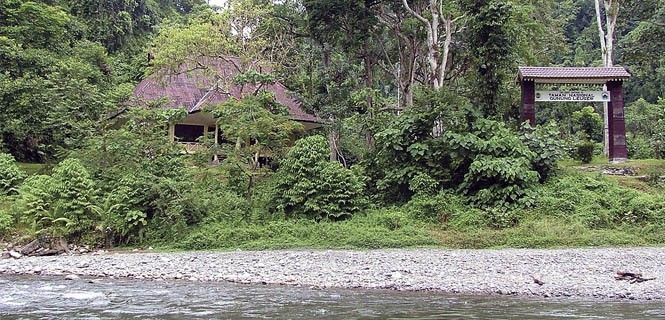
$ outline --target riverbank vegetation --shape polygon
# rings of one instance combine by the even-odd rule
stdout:
[[[438,246],[462,248],[636,245],[665,245],[665,145],[665,108],[660,37],[643,42],[645,35],[663,31],[657,22],[664,16],[662,0],[646,1],[634,6],[622,6],[616,59],[631,68],[635,79],[628,83],[626,118],[630,158],[649,159],[611,166],[603,156],[603,106],[565,103],[539,108],[537,127],[518,120],[519,92],[513,80],[517,65],[602,65],[592,2],[579,0],[524,1],[508,0],[445,2],[439,18],[432,14],[434,1],[406,6],[402,2],[314,1],[270,1],[232,0],[216,11],[200,1],[90,1],[83,4],[66,1],[7,1],[0,4],[0,105],[4,111],[0,118],[0,238],[21,244],[37,238],[110,247],[150,245],[181,249],[340,247],[368,248]],[[182,66],[195,66],[191,72],[210,73],[209,58],[228,57],[264,62],[271,68],[242,71],[231,83],[257,87],[253,94],[205,107],[223,133],[225,144],[216,144],[210,133],[200,139],[197,154],[184,154],[181,146],[168,140],[166,125],[183,118],[185,111],[142,105],[131,99],[134,83],[150,74],[181,72]],[[308,131],[289,119],[273,94],[259,89],[278,80],[292,90],[305,109],[322,119],[323,127]],[[443,39],[433,39],[431,19],[441,19]],[[213,74],[209,76],[222,87],[226,84]]]

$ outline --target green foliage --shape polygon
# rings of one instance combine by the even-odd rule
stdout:
[[[644,137],[640,136],[635,136],[633,137],[627,137],[628,155],[630,159],[651,159],[655,158],[655,153],[651,146],[650,142]]]
[[[417,220],[444,224],[448,223],[456,214],[463,210],[469,209],[462,197],[449,192],[442,192],[438,194],[426,195],[417,195],[406,204],[403,206],[403,210],[407,212]]]
[[[577,144],[576,148],[575,159],[580,161],[583,163],[589,163],[593,160],[594,152],[596,148],[596,144],[590,141],[584,140]]]
[[[316,220],[342,220],[350,217],[364,206],[363,193],[363,184],[360,178],[351,170],[344,168],[341,164],[328,161],[329,152],[326,139],[321,136],[312,136],[298,140],[281,163],[275,178],[275,204],[277,209],[289,216],[302,216],[312,218]]]
[[[4,236],[12,227],[14,224],[14,219],[12,215],[11,215],[9,211],[2,208],[0,208],[0,237]]]
[[[437,181],[425,173],[420,173],[414,177],[410,182],[409,189],[411,191],[416,195],[420,195],[425,196],[432,195],[436,193],[438,185]]]
[[[365,215],[356,215],[349,220],[338,222],[316,222],[298,219],[271,221],[261,224],[238,224],[220,223],[204,225],[176,244],[177,249],[199,250],[227,248],[267,249],[290,248],[396,248],[435,245],[435,241],[425,227],[402,212],[390,209],[372,211]]]
[[[418,96],[418,106],[408,110],[388,123],[383,130],[376,134],[375,147],[364,162],[364,166],[370,179],[370,190],[379,198],[389,203],[394,202],[406,201],[411,198],[413,191],[409,189],[412,179],[421,174],[425,174],[436,181],[442,187],[449,188],[460,183],[464,175],[463,168],[457,173],[457,166],[463,166],[469,163],[456,163],[452,157],[458,154],[451,148],[449,139],[439,136],[433,136],[432,132],[437,119],[441,120],[440,124],[443,130],[465,131],[467,127],[467,122],[474,117],[473,112],[468,105],[468,101],[457,96],[446,92],[432,93],[425,92]]]
[[[661,225],[665,214],[662,204],[664,198],[660,192],[644,193],[618,185],[601,176],[592,176],[580,174],[569,174],[558,178],[546,184],[545,188],[541,189],[537,195],[534,210],[546,216],[563,217],[580,221],[590,228],[610,228],[625,224],[632,225],[651,223]]]
[[[660,100],[655,104],[650,103],[645,100],[641,99],[629,105],[626,109],[626,125],[629,156],[636,159],[659,158],[665,157],[665,100]]]
[[[184,1],[119,0],[115,1],[29,1],[9,0],[0,2],[0,105],[0,147],[8,151],[21,161],[41,162],[62,159],[69,150],[81,147],[81,143],[98,129],[99,120],[116,111],[118,103],[126,99],[131,92],[137,79],[135,70],[128,70],[122,66],[131,65],[141,67],[141,63],[136,63],[137,56],[147,64],[142,48],[135,49],[145,45],[147,37],[162,18],[177,14]],[[129,55],[109,55],[108,50],[121,52],[132,51]]]
[[[386,196],[386,203],[410,198],[414,190],[408,190],[413,178],[426,174],[430,179],[430,185],[439,185],[448,189],[453,189],[467,196],[469,201],[481,207],[508,206],[523,198],[531,187],[542,177],[543,181],[554,170],[556,161],[562,156],[561,146],[556,140],[556,132],[552,125],[519,135],[503,123],[479,118],[465,106],[463,100],[455,100],[455,96],[437,95],[428,97],[427,108],[409,110],[389,124],[387,129],[377,135],[376,149],[366,167],[375,187]],[[432,129],[437,121],[443,132],[440,136],[432,134]],[[539,157],[535,152],[542,152]],[[450,105],[456,102],[461,105]]]
[[[266,92],[262,92],[246,97],[240,100],[230,99],[219,105],[208,109],[217,121],[217,126],[224,133],[224,137],[235,144],[225,144],[221,149],[227,157],[224,162],[224,166],[233,168],[238,174],[235,178],[244,180],[242,184],[247,186],[245,195],[250,200],[257,180],[268,174],[261,166],[261,160],[270,157],[279,157],[294,136],[302,130],[302,125],[290,120],[286,114],[285,107],[276,102],[273,94]]]
[[[445,133],[445,138],[462,157],[457,161],[461,162],[470,161],[462,182],[458,188],[469,197],[471,201],[481,206],[506,205],[515,202],[526,195],[528,188],[538,181],[538,173],[533,170],[532,164],[535,154],[524,145],[518,136],[501,123],[484,120],[479,120],[474,124],[472,133]]]
[[[586,138],[597,142],[602,141],[603,137],[603,131],[602,133],[603,124],[603,120],[600,114],[596,113],[593,107],[588,106],[579,111],[573,112],[573,118],[576,129],[580,132],[584,133]]]
[[[67,159],[55,167],[51,176],[40,175],[29,177],[20,188],[18,197],[14,209],[17,215],[26,222],[34,226],[37,234],[45,234],[56,237],[63,237],[70,238],[89,231],[93,228],[95,219],[92,209],[96,194],[94,183],[85,167],[76,159]]]
[[[477,78],[474,90],[477,94],[476,103],[482,107],[484,114],[488,116],[502,115],[504,109],[500,102],[506,81],[512,71],[508,69],[514,60],[515,31],[518,27],[512,19],[514,9],[511,1],[497,0],[485,0],[481,1],[469,1],[468,9],[473,18],[468,22],[470,27],[470,35],[469,39],[473,59],[476,65]]]
[[[88,140],[83,148],[74,153],[90,171],[96,185],[104,196],[96,205],[96,211],[103,213],[104,218],[99,221],[109,244],[150,239],[172,239],[182,234],[188,225],[200,222],[205,215],[201,206],[195,199],[192,180],[187,170],[188,166],[176,145],[170,143],[161,126],[180,115],[169,111],[157,110],[131,110],[118,121],[125,124],[119,128],[109,130]]]
[[[14,193],[16,189],[26,176],[24,172],[17,165],[15,160],[12,156],[8,154],[0,153],[0,196],[12,193]]]
[[[561,141],[561,134],[558,125],[554,122],[551,122],[534,128],[525,123],[521,129],[522,133],[521,140],[530,150],[534,152],[535,156],[532,161],[533,168],[537,171],[540,177],[540,181],[543,182],[555,172],[557,168],[557,162],[564,158],[566,151],[566,144]]]

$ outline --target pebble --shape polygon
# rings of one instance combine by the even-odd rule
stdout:
[[[67,280],[79,280],[80,278],[80,277],[74,274],[68,274],[70,275],[66,275],[65,278]]]
[[[321,288],[331,287],[431,291],[465,294],[493,294],[548,297],[579,297],[601,299],[661,300],[665,297],[665,248],[600,248],[596,249],[568,249],[546,250],[520,249],[480,250],[408,249],[358,251],[346,250],[302,251],[284,250],[264,251],[198,252],[162,253],[146,252],[80,256],[30,257],[0,260],[0,274],[19,274],[66,275],[67,279],[76,280],[81,276],[90,277],[151,279],[158,281],[177,279],[192,281],[228,281],[253,284],[277,284]],[[614,276],[617,271],[637,272],[655,280],[632,284],[627,281],[615,281]],[[541,287],[533,282],[532,274],[547,283]]]

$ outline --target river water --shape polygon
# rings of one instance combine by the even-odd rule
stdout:
[[[478,319],[648,319],[665,318],[665,302],[640,302],[562,299],[535,299],[531,298],[463,296],[428,292],[400,292],[377,290],[320,289],[280,286],[243,285],[225,283],[200,283],[184,281],[167,282],[109,279],[68,281],[60,277],[26,277],[0,276],[0,319],[233,319],[256,318],[287,319],[403,319],[407,318],[428,319],[455,318]]]

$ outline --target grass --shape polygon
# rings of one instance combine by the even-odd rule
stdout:
[[[643,159],[629,160],[623,163],[611,164],[605,156],[596,156],[590,164],[584,164],[579,161],[569,159],[561,161],[559,164],[562,169],[567,172],[575,172],[583,174],[587,173],[592,174],[592,172],[600,171],[598,167],[627,168],[633,168],[636,172],[637,176],[606,176],[608,180],[616,182],[622,186],[649,193],[652,192],[661,192],[660,188],[655,188],[644,179],[644,176],[654,175],[665,176],[665,160],[659,159]]]
[[[616,164],[610,163],[607,157],[601,156],[596,156],[592,159],[591,163],[585,164],[577,160],[569,159],[563,160],[559,162],[560,166],[564,168],[573,168],[582,169],[592,167],[602,166],[607,167],[624,168],[628,167],[633,168],[640,172],[652,170],[665,170],[665,160],[659,159],[630,159],[625,162]]]
[[[495,248],[549,248],[631,246],[660,246],[665,245],[665,230],[654,226],[632,227],[628,226],[611,229],[590,229],[580,224],[546,218],[524,222],[517,227],[499,230],[493,229],[482,229],[464,232],[439,230],[434,232],[434,236],[440,246],[448,248],[472,249]]]
[[[665,229],[654,226],[628,226],[611,229],[590,229],[579,223],[568,223],[562,220],[544,218],[526,221],[516,227],[504,229],[483,228],[472,230],[447,230],[435,225],[406,226],[393,230],[364,222],[314,223],[302,220],[272,222],[262,225],[232,225],[224,224],[206,225],[193,232],[181,242],[162,248],[170,250],[244,249],[253,250],[280,249],[364,249],[434,247],[456,249],[541,248],[651,246],[665,246]]]
[[[412,220],[400,220],[403,222],[387,221],[378,217],[381,213],[376,212],[366,215],[359,216],[347,221],[339,222],[325,222],[317,223],[307,220],[279,220],[258,224],[250,224],[246,223],[236,224],[220,223],[205,225],[192,232],[188,237],[172,246],[173,248],[189,250],[218,249],[277,249],[300,248],[357,248],[369,249],[432,246],[438,244],[429,230],[428,226]]]

